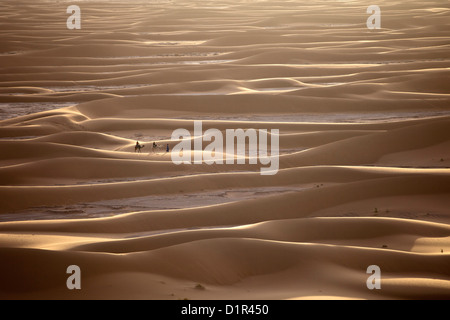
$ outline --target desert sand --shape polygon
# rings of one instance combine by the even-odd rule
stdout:
[[[368,2],[362,1],[167,0],[93,1],[0,1],[1,40],[0,71],[0,299],[450,299],[450,7],[448,1],[376,1],[382,11],[381,30],[369,30],[366,26]],[[280,171],[274,176],[262,176],[257,165],[174,165],[164,146],[175,147],[170,134],[177,128],[193,129],[194,120],[203,120],[203,129],[280,129]],[[66,7],[79,4],[82,12],[82,29],[68,31]],[[72,264],[81,268],[81,290],[68,290],[66,268]],[[367,268],[374,264],[381,268],[381,289],[369,290]],[[136,140],[145,145],[141,153],[135,153]],[[150,149],[154,141],[162,148]]]

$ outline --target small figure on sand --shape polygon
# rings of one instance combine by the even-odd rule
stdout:
[[[145,146],[146,145],[141,145],[138,140],[136,143],[135,150],[135,152],[141,153],[141,148],[142,150]]]
[[[154,149],[158,147],[156,143],[157,142],[153,142],[153,147]]]
[[[169,144],[167,144],[166,152],[169,152],[170,151]]]

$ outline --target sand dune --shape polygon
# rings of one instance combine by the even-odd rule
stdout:
[[[67,2],[48,0],[33,2],[23,0],[0,4],[2,46],[0,61],[0,299],[450,299],[450,160],[449,7],[446,1],[377,2],[382,10],[382,29],[367,30],[367,3],[356,1],[325,2],[277,1],[105,1],[97,0],[77,2],[82,10],[82,30],[67,30]],[[180,127],[192,131],[196,120],[202,120],[203,130],[252,129],[279,129],[279,172],[272,176],[260,175],[261,164],[201,165],[175,165],[164,146],[174,147],[179,141],[171,141],[171,133]],[[76,264],[82,269],[82,290],[68,290],[66,267]],[[381,290],[367,289],[367,268],[373,264],[381,268]],[[135,153],[136,140],[145,146],[141,153]]]

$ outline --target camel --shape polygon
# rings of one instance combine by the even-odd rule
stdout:
[[[140,145],[139,142],[137,142],[135,148],[135,152],[141,153],[141,149],[142,149],[146,146],[144,145]]]

